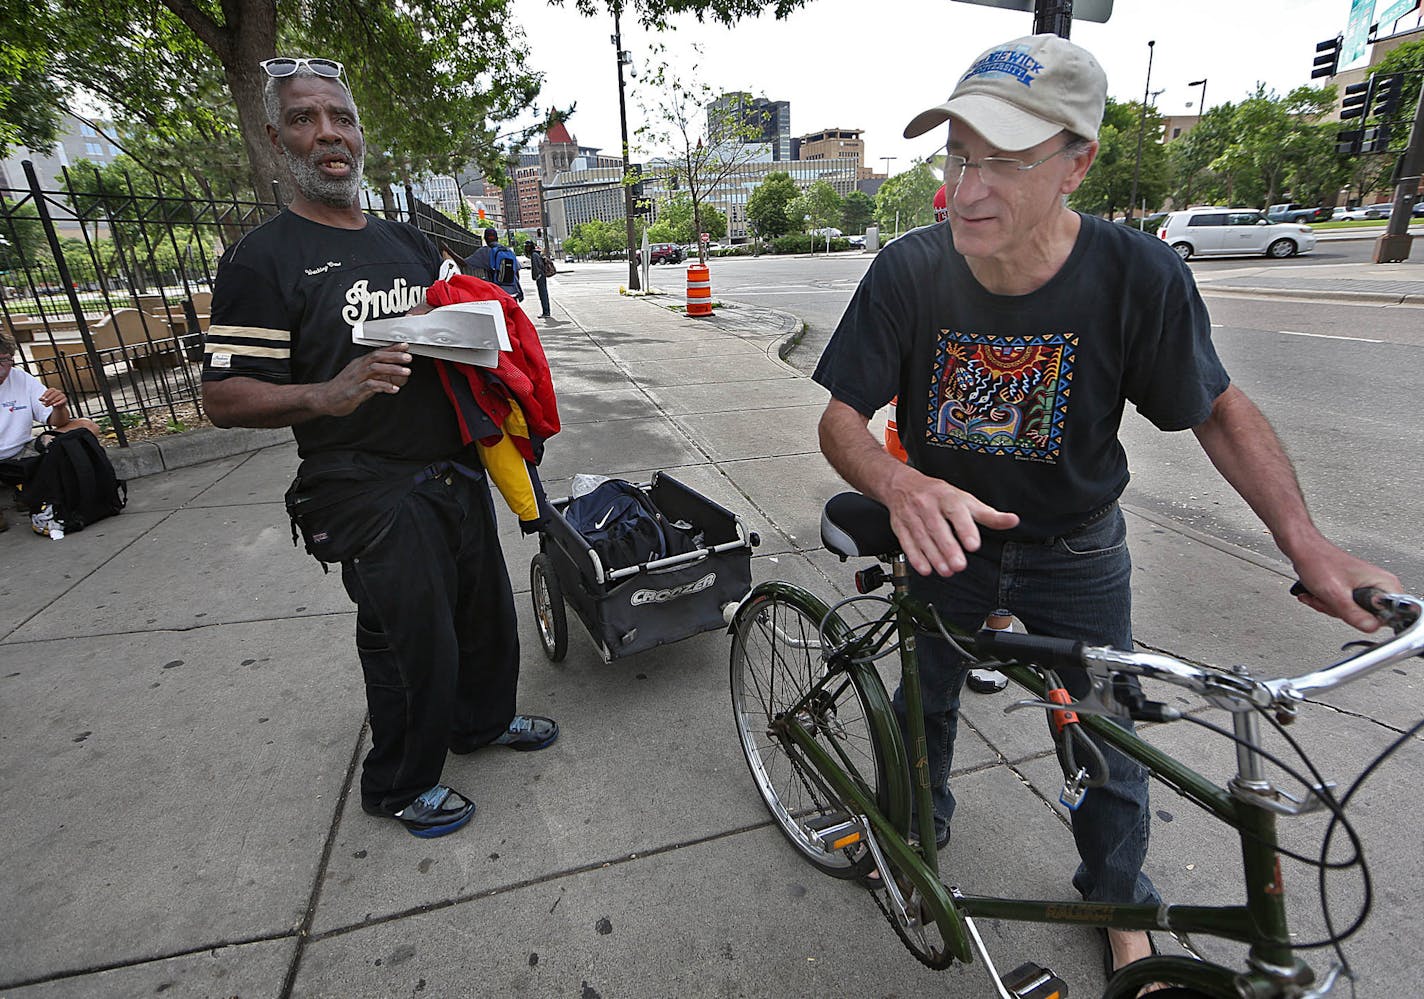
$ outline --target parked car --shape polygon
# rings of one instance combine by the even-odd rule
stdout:
[[[865,235],[853,235],[848,237],[847,236],[847,241],[852,247],[859,248],[863,248],[865,245]]]
[[[678,264],[685,258],[680,245],[665,243],[657,243],[650,246],[650,263]]]
[[[1271,223],[1259,210],[1247,208],[1226,208],[1213,206],[1170,212],[1156,233],[1185,261],[1193,256],[1263,254],[1275,258],[1284,258],[1311,251],[1316,246],[1316,237],[1310,226],[1300,223]]]
[[[1384,203],[1353,208],[1336,208],[1332,216],[1333,220],[1371,220],[1388,219],[1392,213],[1392,203]]]
[[[1332,217],[1331,209],[1323,207],[1310,207],[1295,203],[1286,203],[1269,206],[1266,211],[1266,218],[1272,222],[1312,222],[1327,221]]]

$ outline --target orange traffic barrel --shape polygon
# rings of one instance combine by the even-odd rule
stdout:
[[[884,435],[884,447],[887,452],[902,462],[908,462],[908,455],[900,440],[895,414],[896,398],[891,401],[891,412],[886,423]]]
[[[686,314],[691,317],[703,317],[712,315],[711,286],[709,268],[704,264],[694,263],[689,265],[687,273]]]

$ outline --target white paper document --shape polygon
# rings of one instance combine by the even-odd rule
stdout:
[[[497,367],[499,351],[512,349],[502,306],[496,301],[477,301],[444,306],[428,313],[358,323],[352,330],[352,342],[365,346],[380,347],[399,342],[408,343],[410,353],[491,368]]]

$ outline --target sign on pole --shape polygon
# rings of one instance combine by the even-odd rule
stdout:
[[[1377,13],[1374,22],[1382,26],[1393,23],[1416,9],[1419,5],[1419,0],[1395,0],[1383,10]]]
[[[1351,0],[1350,10],[1342,44],[1338,72],[1343,72],[1363,64],[1367,58],[1369,28],[1373,22],[1374,9],[1376,0]]]

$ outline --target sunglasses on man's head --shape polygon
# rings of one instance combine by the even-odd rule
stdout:
[[[300,58],[278,57],[261,62],[261,66],[270,77],[283,78],[294,75],[304,65],[317,76],[334,79],[342,75],[344,68],[342,63],[324,58]]]

